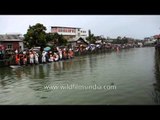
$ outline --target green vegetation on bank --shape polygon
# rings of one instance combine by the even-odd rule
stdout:
[[[46,33],[46,28],[43,24],[37,23],[36,25],[30,26],[29,27],[26,34],[24,34],[24,44],[27,48],[31,48],[36,46],[40,46],[42,48],[46,47],[48,43],[52,44],[53,46],[56,45],[65,45],[67,44],[67,40],[61,35],[60,35],[57,33],[54,34],[50,33]]]

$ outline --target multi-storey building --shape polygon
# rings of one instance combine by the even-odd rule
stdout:
[[[87,32],[84,30],[80,28],[76,27],[70,27],[56,26],[52,26],[51,29],[51,33],[57,33],[64,36],[64,38],[68,39],[67,40],[72,38],[79,37],[86,38],[87,36]]]

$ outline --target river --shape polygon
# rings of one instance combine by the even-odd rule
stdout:
[[[16,69],[12,69],[7,67],[0,68],[0,105],[155,105],[160,103],[160,60],[159,56],[156,52],[154,47],[148,47],[144,48],[133,48],[124,50],[117,52],[111,52],[96,54],[75,57],[74,59],[70,60],[63,61],[44,64],[30,66],[24,66]]]

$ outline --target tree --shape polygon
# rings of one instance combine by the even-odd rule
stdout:
[[[91,43],[95,43],[96,39],[94,35],[95,34],[91,34],[91,30],[88,31],[89,35],[89,36],[85,39]]]
[[[124,37],[122,39],[122,44],[127,44],[128,42],[128,38]]]
[[[67,44],[67,40],[62,36],[64,35],[58,35],[60,34],[56,33],[54,35],[54,40],[57,46],[66,45]]]
[[[58,46],[65,45],[67,44],[67,40],[61,35],[60,35],[57,33],[52,34],[54,33],[49,34],[51,33],[47,34],[47,41],[52,43],[54,46]]]
[[[67,43],[67,40],[61,35],[59,35],[58,40],[58,44],[59,46],[64,45],[68,44]]]
[[[47,42],[54,41],[54,40],[55,37],[53,33],[46,33],[46,40]]]
[[[37,23],[36,25],[30,26],[29,27],[26,34],[24,36],[24,44],[29,48],[37,46],[43,47],[42,48],[46,46],[47,42],[51,39],[48,38],[47,40],[46,37],[47,36],[45,30],[46,32],[46,28],[43,24]]]
[[[123,37],[119,36],[118,35],[117,40],[121,40],[122,38]]]

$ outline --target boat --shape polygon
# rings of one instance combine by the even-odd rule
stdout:
[[[21,67],[20,65],[10,65],[9,67],[13,69],[15,69]]]

